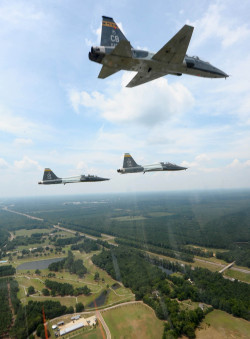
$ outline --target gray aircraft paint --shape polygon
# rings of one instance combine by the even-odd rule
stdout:
[[[82,175],[73,177],[63,178],[58,178],[49,168],[45,168],[44,172],[43,179],[42,181],[38,182],[38,184],[48,185],[53,184],[63,184],[70,183],[89,182],[93,182],[104,181],[111,180],[107,178],[104,178],[92,175]]]
[[[134,87],[153,80],[168,74],[180,76],[184,74],[209,78],[228,78],[227,74],[209,63],[195,56],[191,56],[185,55],[194,29],[192,26],[186,25],[155,54],[147,51],[134,49],[119,28],[112,18],[103,16],[102,25],[101,46],[97,47],[91,47],[89,54],[89,59],[103,65],[98,77],[103,79],[121,70],[133,71],[138,72],[126,87]]]
[[[175,171],[184,170],[188,169],[186,167],[182,167],[168,162],[161,162],[142,166],[137,164],[129,153],[125,153],[124,155],[123,168],[117,170],[117,172],[122,174],[137,173],[143,172],[143,173],[155,171]]]

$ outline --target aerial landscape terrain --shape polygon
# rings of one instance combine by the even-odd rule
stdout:
[[[0,203],[1,235],[0,265],[1,287],[1,336],[17,338],[45,338],[43,311],[45,316],[48,334],[53,338],[60,335],[69,338],[131,338],[141,335],[145,338],[176,338],[182,336],[190,338],[206,338],[210,337],[227,338],[234,337],[247,338],[250,328],[249,322],[250,318],[250,246],[250,214],[249,210],[250,194],[248,190],[229,191],[149,193],[145,194],[116,194],[58,197],[2,199]],[[70,330],[70,326],[77,327]]]
[[[250,47],[250,1],[242,0],[239,4],[233,0],[188,0],[171,1],[97,0],[93,1],[71,0],[1,0],[0,5],[0,228],[0,339],[250,339]]]

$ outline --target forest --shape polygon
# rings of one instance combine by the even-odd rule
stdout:
[[[227,252],[218,252],[216,253],[216,257],[219,259],[225,260],[226,262],[230,263],[234,261],[238,265],[246,266],[246,267],[250,268],[250,244],[241,244],[241,246],[238,245],[231,249]]]
[[[166,268],[168,261],[154,260],[137,250],[120,246],[109,251],[104,249],[100,254],[92,256],[92,260],[96,265],[105,270],[114,278],[122,282],[127,287],[131,288],[135,295],[137,300],[142,300],[154,308],[156,314],[159,318],[168,320],[173,325],[170,328],[166,327],[166,334],[169,330],[175,337],[184,334],[193,339],[194,331],[203,317],[197,315],[199,321],[189,322],[187,320],[189,316],[181,312],[175,299],[181,300],[190,299],[193,301],[203,302],[214,307],[225,311],[239,317],[250,320],[249,309],[250,311],[250,285],[236,281],[234,282],[223,278],[221,274],[200,268],[191,269],[188,265],[182,266],[178,264],[169,263],[169,267],[173,268],[176,271],[183,273],[183,277],[177,277],[165,274],[158,268],[164,264]],[[159,298],[155,297],[154,291],[158,292]],[[196,316],[192,315],[196,320]]]
[[[166,274],[162,272],[159,268],[153,265],[146,260],[141,253],[135,250],[120,246],[109,251],[103,251],[98,255],[93,255],[92,260],[96,265],[105,270],[115,279],[122,282],[127,287],[131,288],[137,300],[142,300],[154,309],[157,317],[163,320],[168,320],[169,327],[166,323],[164,330],[164,336],[168,335],[176,338],[182,335],[186,335],[190,338],[195,338],[195,328],[199,325],[205,314],[199,307],[193,311],[187,311],[181,310],[176,300],[170,299],[171,292],[170,285],[166,279]]]
[[[60,316],[64,314],[70,314],[74,312],[73,307],[67,307],[61,304],[57,301],[46,300],[42,302],[34,301],[29,301],[25,307],[20,305],[17,311],[15,323],[11,330],[11,335],[16,338],[21,339],[26,339],[30,335],[37,329],[40,324],[43,324],[42,311],[43,307],[47,319],[51,319]]]
[[[208,257],[213,255],[212,251],[205,251],[192,245],[224,249],[230,252],[229,257],[237,261],[238,265],[248,266],[248,262],[245,258],[245,250],[241,249],[240,253],[231,252],[233,245],[244,242],[249,249],[250,233],[249,225],[250,221],[250,191],[229,191],[221,192],[217,191],[203,192],[183,192],[179,193],[167,192],[144,194],[126,194],[68,197],[66,201],[64,197],[50,198],[42,198],[36,201],[28,200],[15,202],[15,210],[37,216],[37,212],[44,221],[31,220],[22,216],[10,213],[4,210],[0,210],[0,216],[3,220],[0,229],[4,231],[22,228],[42,227],[58,223],[77,232],[83,232],[100,238],[102,232],[119,238],[118,242],[127,241],[127,245],[136,247],[147,246],[152,246],[156,254],[165,249],[173,251],[172,256],[174,252],[184,260],[191,262],[194,255]],[[76,200],[77,204],[72,203]]]
[[[90,289],[86,286],[74,288],[72,284],[66,283],[61,283],[54,281],[53,281],[46,279],[45,282],[45,286],[51,291],[50,293],[53,297],[57,295],[64,296],[70,295],[73,296],[73,295],[76,296],[83,294],[85,295],[89,295],[90,293]]]
[[[10,298],[13,309],[16,314],[16,312],[20,305],[20,302],[18,298],[17,299],[18,286],[17,282],[12,278],[1,278],[0,281],[0,337],[5,334],[5,336],[9,334],[9,330],[12,322],[13,314],[12,316],[12,311],[10,307],[9,298]]]
[[[68,255],[66,258],[54,263],[53,263],[48,266],[48,270],[57,272],[63,269],[70,272],[71,273],[77,274],[79,277],[83,277],[87,272],[87,270],[85,266],[83,264],[83,260],[79,259],[77,259],[75,260],[73,253],[69,249],[68,254]]]
[[[15,274],[16,273],[16,269],[11,265],[2,265],[4,266],[0,266],[0,277],[10,276]]]

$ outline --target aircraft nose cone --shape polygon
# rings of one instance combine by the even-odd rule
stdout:
[[[229,75],[222,71],[223,70],[217,69],[216,74],[217,72],[217,77],[221,78],[225,78],[229,77]]]

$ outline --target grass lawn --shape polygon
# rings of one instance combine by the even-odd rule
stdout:
[[[122,222],[125,221],[132,221],[143,220],[147,219],[146,217],[142,216],[123,216],[119,217],[114,217],[110,219],[113,220],[114,220]]]
[[[241,280],[241,281],[250,283],[250,274],[238,271],[232,270],[233,269],[229,269],[224,272],[224,274],[225,276],[236,279]]]
[[[87,330],[86,329],[84,330],[79,331],[79,333],[75,335],[74,336],[72,332],[72,337],[69,338],[76,339],[105,339],[106,337],[106,335],[105,334],[103,338],[103,335],[100,326],[97,327],[93,329]],[[103,333],[105,333],[104,331]]]
[[[246,339],[250,337],[250,323],[246,320],[239,318],[234,317],[228,313],[218,310],[214,310],[206,316],[201,325],[201,329],[196,330],[196,339],[214,339],[212,338],[220,339],[234,339],[239,338],[243,339],[246,338]]]
[[[45,269],[41,270],[41,275],[34,274],[34,270],[19,270],[18,273],[17,280],[20,286],[19,297],[22,298],[22,302],[25,304],[30,300],[34,300],[41,301],[50,299],[60,301],[63,305],[75,307],[76,301],[81,302],[86,306],[100,295],[103,291],[107,289],[107,285],[112,286],[116,281],[110,277],[107,273],[94,265],[91,260],[92,253],[97,253],[99,252],[94,252],[86,254],[78,251],[74,251],[75,259],[82,259],[88,271],[84,278],[79,278],[76,274],[71,274],[67,271],[55,272],[56,277],[48,278],[49,270]],[[34,286],[35,290],[41,292],[45,285],[41,282],[46,280],[47,279],[61,283],[69,283],[75,287],[82,287],[86,284],[90,289],[92,293],[88,296],[81,295],[76,298],[73,296],[67,296],[63,297],[57,296],[52,298],[51,296],[45,297],[41,295],[34,296],[27,298],[24,292],[24,286],[27,289],[30,285]],[[134,300],[134,296],[130,290],[122,286],[115,291],[110,291],[110,294],[105,303],[105,305],[118,303],[121,301],[127,301]],[[42,259],[46,259],[43,256],[38,258],[26,258],[18,261],[18,265],[22,262]],[[95,272],[99,272],[100,276],[100,280],[98,282],[93,280]],[[103,277],[104,281],[101,281]]]
[[[172,262],[177,262],[181,264],[188,265],[190,265],[194,267],[199,267],[206,268],[212,271],[213,272],[218,271],[223,267],[212,264],[199,261],[195,261],[194,263],[190,263],[180,260],[166,256],[146,251],[146,253],[150,254],[153,257],[164,258],[162,259],[168,260]]]
[[[41,233],[52,233],[50,232],[54,229],[50,228],[46,228],[42,229],[27,229],[29,230],[24,229],[16,230],[15,232],[15,236],[26,236],[30,237],[32,235],[30,234]]]
[[[163,326],[164,322],[158,319],[155,315],[154,311],[148,307],[142,304],[136,304],[132,305],[126,305],[107,311],[101,313],[106,323],[110,330],[113,339],[138,338],[150,339],[153,338],[161,338],[163,333]]]
[[[149,216],[154,217],[158,217],[171,216],[175,214],[173,213],[161,211],[157,212],[151,212],[147,213]]]
[[[195,263],[191,263],[191,266],[195,267],[199,267],[208,269],[213,272],[219,271],[224,267],[217,265],[215,265],[211,263],[211,265],[209,262],[197,261],[193,262]],[[202,260],[207,260],[205,259],[204,259]]]

